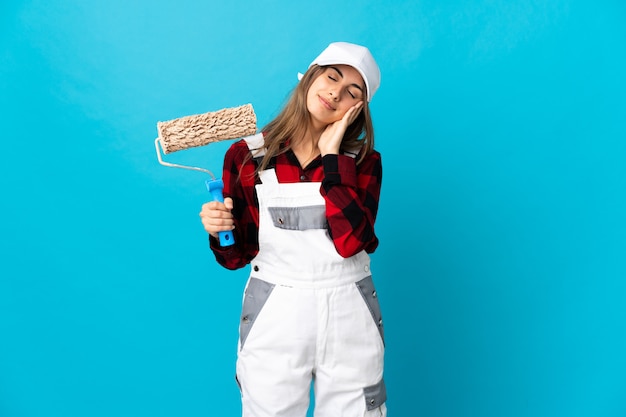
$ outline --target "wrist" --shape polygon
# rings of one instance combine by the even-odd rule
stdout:
[[[327,155],[337,155],[339,154],[339,150],[338,149],[336,150],[322,150],[320,151],[320,155],[323,157]]]

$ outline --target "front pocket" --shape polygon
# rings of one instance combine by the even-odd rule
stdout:
[[[250,278],[247,286],[245,292],[239,329],[240,339],[240,350],[242,349],[246,339],[255,321],[269,297],[275,286],[275,285],[256,278]]]
[[[292,230],[327,229],[326,209],[324,205],[317,205],[313,206],[291,207],[267,207],[272,219],[274,226],[281,229]]]
[[[367,306],[377,327],[384,345],[384,332],[382,316],[377,294],[374,286],[372,277],[369,276],[355,283]]]

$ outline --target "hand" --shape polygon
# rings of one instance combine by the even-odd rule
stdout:
[[[199,214],[205,230],[213,237],[218,238],[218,232],[225,231],[229,231],[234,229],[234,221],[231,212],[233,205],[233,200],[227,196],[222,203],[214,201],[203,204],[201,211]]]
[[[348,126],[356,120],[363,107],[363,102],[360,101],[350,108],[341,119],[328,125],[322,133],[318,142],[318,147],[322,156],[329,154],[338,154],[343,137]]]

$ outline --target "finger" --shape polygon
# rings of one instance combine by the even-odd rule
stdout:
[[[217,227],[209,225],[204,225],[204,227],[205,231],[211,235],[216,238],[218,238],[218,234],[221,232],[227,231],[231,231],[235,229],[234,225],[230,227]]]
[[[234,221],[231,219],[226,219],[211,217],[202,217],[201,221],[206,231],[210,233],[214,233],[222,231],[233,230],[235,227]]]
[[[343,121],[346,125],[346,126],[351,124],[358,116],[362,107],[362,102],[359,102],[353,106],[345,113],[343,118],[342,119],[342,123]]]
[[[362,110],[363,108],[363,102],[361,101],[351,108],[350,121],[351,124],[358,116]]]
[[[362,101],[360,101],[357,105],[356,115],[358,116],[360,114],[364,107],[364,102]]]
[[[201,222],[206,232],[217,238],[219,232],[226,231],[232,231],[235,227],[234,220],[229,208],[227,208],[226,204],[232,205],[232,199],[227,199],[231,201],[225,201],[225,204],[215,201],[213,201],[203,204],[200,214]]]
[[[202,223],[206,226],[215,226],[232,225],[234,222],[233,218],[230,212],[220,211],[206,211],[200,213],[200,218]]]
[[[232,218],[225,218],[207,217],[202,219],[202,223],[206,226],[211,228],[215,230],[228,230],[233,228],[234,222]]]
[[[233,208],[233,204],[232,199],[226,197],[224,203],[217,201],[213,201],[203,204],[201,209],[201,213],[206,212],[213,211],[211,210],[225,211],[229,212]]]
[[[224,204],[217,201],[212,201],[205,203],[202,205],[202,209],[203,211],[208,210],[214,210],[225,209]]]
[[[207,210],[202,212],[201,211],[200,215],[202,218],[213,219],[232,219],[233,217],[229,210]]]

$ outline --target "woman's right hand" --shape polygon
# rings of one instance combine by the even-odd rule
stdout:
[[[201,211],[199,214],[205,230],[213,237],[218,238],[218,232],[233,230],[235,226],[231,211],[233,207],[233,200],[229,197],[224,198],[224,203],[214,201],[203,204]]]

